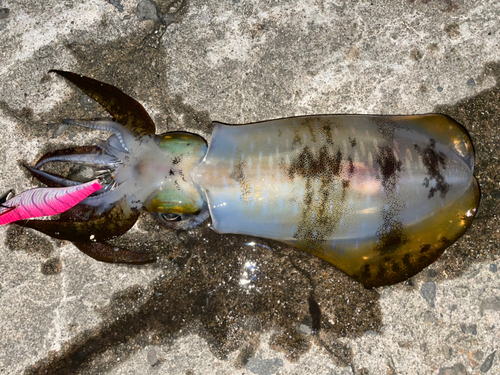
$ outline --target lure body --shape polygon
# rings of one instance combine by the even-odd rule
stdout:
[[[64,212],[76,205],[93,193],[102,188],[98,181],[94,180],[87,183],[58,189],[44,188],[31,189],[9,199],[0,206],[0,225],[6,224],[20,220],[30,218],[56,215]]]
[[[327,115],[289,118],[244,125],[227,125],[215,123],[211,141],[208,147],[204,139],[195,134],[176,132],[154,135],[154,124],[140,104],[113,86],[71,73],[56,71],[104,106],[117,121],[73,121],[69,123],[108,131],[114,134],[105,142],[100,141],[97,146],[77,147],[45,154],[30,171],[35,177],[55,189],[79,184],[42,169],[54,162],[68,162],[95,165],[110,171],[101,181],[103,188],[60,216],[58,220],[25,220],[21,223],[56,238],[73,241],[78,248],[94,258],[109,262],[143,263],[154,260],[154,256],[116,248],[105,241],[124,233],[136,222],[140,211],[150,212],[163,224],[172,229],[187,229],[197,225],[211,215],[213,229],[220,233],[245,234],[277,240],[310,252],[328,261],[368,287],[392,284],[409,278],[434,261],[468,229],[476,213],[480,197],[479,187],[474,176],[474,150],[468,133],[461,125],[444,115],[398,116]]]

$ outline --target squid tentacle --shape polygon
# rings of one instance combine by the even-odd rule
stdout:
[[[44,171],[42,171],[26,165],[24,165],[33,176],[41,182],[50,187],[62,187],[77,186],[83,184],[80,182],[68,179],[56,174]],[[87,203],[95,199],[100,199],[105,194],[109,194],[110,190],[115,189],[118,185],[116,181],[111,181],[111,183],[102,182],[106,176],[106,173],[102,173],[96,177],[101,181],[102,188],[88,196],[85,200]]]
[[[57,150],[45,153],[35,164],[35,168],[39,168],[39,164],[42,163],[43,165],[43,161],[48,158],[60,156],[80,154],[98,154],[104,151],[98,147],[94,145],[90,146],[80,146]]]
[[[70,162],[89,165],[105,167],[112,168],[116,168],[120,160],[113,156],[105,154],[76,154],[74,155],[65,155],[48,157],[41,161],[36,164],[34,168],[39,168],[45,164],[52,162]]]
[[[35,167],[31,167],[27,165],[23,165],[31,174],[35,178],[46,185],[52,187],[60,187],[77,185],[81,183],[50,172],[40,170],[39,168],[45,164],[51,162],[71,162],[84,164],[80,158],[80,156],[85,159],[89,158],[88,162],[92,161],[93,156],[97,155],[97,162],[90,165],[98,167],[104,167],[109,169],[95,171],[95,176],[100,179],[103,188],[98,192],[93,193],[92,196],[98,195],[108,190],[110,186],[108,182],[111,178],[111,171],[117,168],[122,162],[115,157],[107,155],[113,163],[109,164],[105,160],[101,159],[102,151],[98,146],[83,146],[81,147],[74,147],[55,151],[47,153],[40,158],[35,165]]]
[[[31,167],[27,165],[23,165],[32,175],[32,176],[36,178],[43,183],[51,187],[61,187],[76,186],[81,184],[81,182],[74,181],[52,173],[40,170],[36,168]]]
[[[100,148],[105,152],[112,155],[116,155],[122,152],[123,152],[122,145],[121,147],[120,141],[117,136],[111,135],[106,141],[98,140],[95,141],[96,145]]]
[[[102,213],[106,210],[100,203],[104,197],[104,200],[117,185],[116,181],[112,181],[111,183],[107,183],[103,182],[106,176],[105,174],[101,174],[96,178],[100,179],[102,187],[101,189],[92,193],[92,194],[85,198],[82,204],[87,206],[89,210],[94,210],[93,214],[94,216]],[[81,182],[79,182],[67,179],[59,175],[44,171],[39,170],[26,165],[24,165],[33,176],[41,182],[50,187],[65,187],[81,185]],[[113,202],[118,201],[121,197],[120,193],[116,198],[112,199]],[[96,210],[94,206],[98,206]]]
[[[115,122],[107,120],[76,120],[68,119],[63,121],[64,123],[69,124],[76,125],[96,130],[100,130],[109,132],[114,134],[119,142],[119,148],[118,149],[123,152],[130,153],[130,151],[127,145],[131,141],[136,138],[131,134],[122,126]],[[114,147],[118,146],[115,142]]]

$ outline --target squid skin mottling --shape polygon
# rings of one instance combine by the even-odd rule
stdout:
[[[473,175],[474,157],[472,143],[465,129],[449,117],[431,114],[419,116],[373,116],[339,115],[298,117],[238,126],[216,124],[206,158],[192,171],[192,178],[205,194],[215,230],[221,233],[239,233],[274,239],[307,251],[330,262],[368,287],[392,284],[409,278],[433,262],[468,229],[475,215],[480,196],[478,184]]]

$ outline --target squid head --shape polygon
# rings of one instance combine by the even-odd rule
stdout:
[[[161,215],[166,218],[172,218],[176,215],[187,218],[190,215],[198,215],[206,206],[204,199],[200,193],[199,189],[194,185],[189,174],[185,174],[185,171],[189,171],[199,164],[205,155],[207,150],[207,144],[205,140],[197,135],[185,132],[172,132],[156,136],[155,139],[158,146],[165,154],[160,163],[166,166],[162,174],[168,176],[168,181],[163,184],[147,198],[144,205],[144,209],[149,212]],[[156,174],[162,168],[157,165],[153,168],[152,172]]]

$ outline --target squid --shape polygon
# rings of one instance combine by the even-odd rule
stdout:
[[[73,189],[86,183],[51,171],[50,166],[73,163],[93,166],[98,179],[87,183],[79,201],[56,212],[42,209],[38,216],[61,214],[53,220],[15,216],[10,220],[56,238],[73,242],[79,249],[95,259],[107,262],[140,264],[155,261],[155,254],[139,253],[115,246],[107,241],[125,233],[134,225],[141,212],[148,212],[167,228],[181,230],[193,228],[211,218],[211,228],[218,233],[244,234],[278,241],[306,251],[329,262],[368,288],[394,284],[408,279],[432,263],[469,228],[477,212],[480,199],[479,185],[474,175],[474,148],[467,130],[451,118],[440,114],[403,116],[359,115],[327,115],[292,117],[241,125],[231,125],[214,122],[210,144],[198,134],[178,131],[156,135],[154,123],[141,104],[114,86],[70,72],[51,71],[68,80],[101,105],[112,116],[113,120],[65,120],[66,123],[109,132],[111,136],[90,146],[79,146],[47,153],[32,166],[26,166],[31,174],[47,186],[46,195],[65,196],[63,189]],[[33,203],[33,193],[27,199],[4,199],[1,205],[0,218]],[[52,207],[49,199],[45,206]]]

